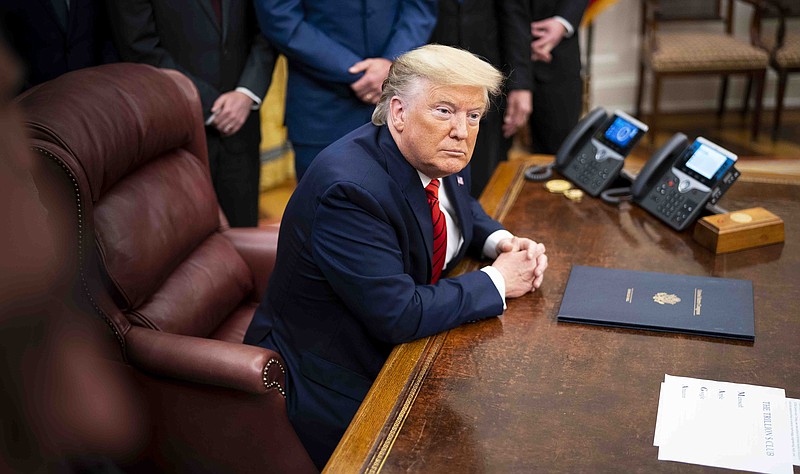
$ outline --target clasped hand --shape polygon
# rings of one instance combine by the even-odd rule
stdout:
[[[531,34],[534,39],[531,44],[531,59],[534,61],[542,61],[548,63],[552,61],[552,56],[551,52],[560,42],[566,33],[566,27],[553,17],[531,23]]]
[[[541,286],[548,263],[548,259],[545,253],[545,246],[530,239],[514,237],[501,240],[497,246],[498,256],[492,265],[501,273],[505,281],[507,298],[514,298],[536,290]]]
[[[349,68],[348,72],[352,74],[364,73],[361,77],[350,85],[351,88],[358,98],[362,101],[369,104],[377,104],[380,98],[383,83],[387,76],[392,62],[383,58],[368,58],[358,62]]]
[[[245,94],[238,91],[231,91],[221,94],[214,103],[211,109],[213,116],[212,125],[216,127],[223,136],[230,136],[238,132],[248,117],[251,111],[253,103],[252,99]]]

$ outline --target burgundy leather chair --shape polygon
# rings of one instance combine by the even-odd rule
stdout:
[[[82,294],[94,312],[110,326],[131,372],[145,394],[152,437],[143,457],[127,468],[176,472],[312,472],[316,470],[285,415],[283,359],[276,352],[242,344],[243,336],[266,286],[274,263],[278,229],[229,229],[220,211],[209,176],[204,128],[199,98],[193,84],[179,72],[137,64],[120,63],[76,71],[29,90],[17,100],[24,109],[32,150],[48,163],[48,176],[35,177],[36,185],[61,187],[60,204],[71,201],[74,211],[71,216]]]

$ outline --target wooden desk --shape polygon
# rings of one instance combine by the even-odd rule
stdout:
[[[496,173],[482,199],[485,208],[517,235],[529,236],[546,244],[550,264],[541,290],[509,302],[504,316],[462,326],[449,332],[396,347],[328,465],[327,472],[696,472],[711,468],[657,460],[657,448],[652,446],[660,384],[666,374],[786,388],[787,397],[800,398],[800,243],[800,185],[750,182],[743,176],[719,203],[730,211],[762,205],[785,220],[786,243],[716,256],[691,240],[691,229],[678,234],[634,205],[613,206],[587,196],[579,204],[547,192],[542,183],[527,182],[521,177],[525,162],[505,162]],[[753,280],[755,298],[755,344],[694,336],[608,328],[555,322],[570,269],[574,264]],[[478,268],[476,262],[467,262],[462,270]]]

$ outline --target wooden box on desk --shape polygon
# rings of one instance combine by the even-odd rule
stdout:
[[[757,207],[739,211],[708,216],[699,220],[694,229],[694,239],[702,245],[717,254],[730,252],[777,243],[784,241],[784,222],[777,216],[763,208]]]

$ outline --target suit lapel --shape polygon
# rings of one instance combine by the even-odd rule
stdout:
[[[48,13],[56,24],[57,24],[62,32],[66,34],[67,28],[67,24],[62,20],[57,12],[56,13],[55,7],[52,2],[52,0],[36,0],[41,4],[43,9],[48,12]],[[67,15],[69,16],[69,12]]]
[[[217,17],[210,0],[196,0],[213,25],[216,30],[221,33],[220,26],[220,22],[218,22]],[[223,18],[225,18],[224,6],[223,8]],[[228,2],[223,1],[223,5]]]
[[[430,279],[430,270],[432,266],[433,250],[433,225],[431,217],[431,209],[428,204],[426,194],[419,177],[414,168],[409,166],[415,173],[406,180],[403,191],[416,219],[425,244],[429,271],[428,279]]]
[[[65,33],[68,38],[70,35],[70,31],[76,29],[77,22],[79,15],[86,14],[86,11],[81,11],[81,7],[79,4],[79,0],[70,0],[69,4],[69,8],[67,12],[68,20],[67,27]]]
[[[221,22],[223,44],[227,37],[230,14],[231,4],[232,0],[220,0],[221,2],[222,17]]]
[[[389,131],[388,127],[384,125],[379,132],[379,144],[386,157],[387,172],[398,184],[402,190],[417,222],[419,230],[425,245],[428,268],[428,282],[431,275],[433,240],[433,225],[431,219],[431,211],[427,201],[426,194],[417,172],[407,161],[400,152]]]

